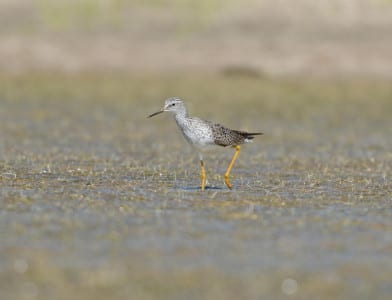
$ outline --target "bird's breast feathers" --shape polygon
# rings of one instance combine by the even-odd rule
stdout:
[[[187,141],[196,146],[203,146],[213,144],[212,130],[208,123],[198,118],[189,118],[185,120],[177,120],[177,124],[187,140]]]

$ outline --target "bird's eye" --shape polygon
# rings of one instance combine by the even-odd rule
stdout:
[[[172,103],[171,106],[175,106],[175,103]]]

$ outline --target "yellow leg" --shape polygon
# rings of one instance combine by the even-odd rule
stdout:
[[[236,150],[232,159],[225,174],[225,182],[226,186],[230,189],[232,188],[232,184],[230,182],[229,177],[234,164],[240,152],[241,147],[238,144],[236,147]]]
[[[201,166],[201,175],[202,179],[201,186],[201,190],[203,191],[205,190],[206,178],[206,173],[203,160],[200,160]]]

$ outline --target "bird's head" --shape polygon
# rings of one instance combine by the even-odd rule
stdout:
[[[163,112],[172,112],[176,114],[186,114],[186,108],[185,104],[180,98],[176,97],[171,97],[166,100],[165,103],[164,107],[159,111],[148,116],[149,118],[159,114]]]

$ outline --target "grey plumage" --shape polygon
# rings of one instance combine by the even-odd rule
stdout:
[[[190,144],[200,149],[200,150],[209,145],[217,145],[225,147],[235,147],[236,151],[225,175],[225,182],[228,188],[232,188],[229,178],[230,173],[235,161],[237,158],[240,151],[240,145],[249,142],[251,142],[254,136],[264,134],[260,132],[251,133],[243,131],[229,129],[219,124],[198,118],[189,116],[184,102],[179,98],[173,97],[166,100],[163,108],[159,111],[148,116],[148,117],[152,117],[163,112],[169,111],[174,114],[174,118],[183,135]],[[204,190],[206,182],[206,174],[202,154],[199,152],[202,174],[202,182],[201,189]]]
[[[249,142],[251,142],[254,136],[264,134],[260,132],[249,133],[245,131],[233,130],[226,127],[220,124],[215,123],[195,117],[191,117],[189,116],[184,102],[179,97],[173,97],[165,100],[165,105],[163,109],[149,116],[150,117],[165,111],[170,111],[174,113],[175,120],[182,133],[188,142],[195,146],[202,147],[208,145],[231,146],[233,147],[239,145]]]

